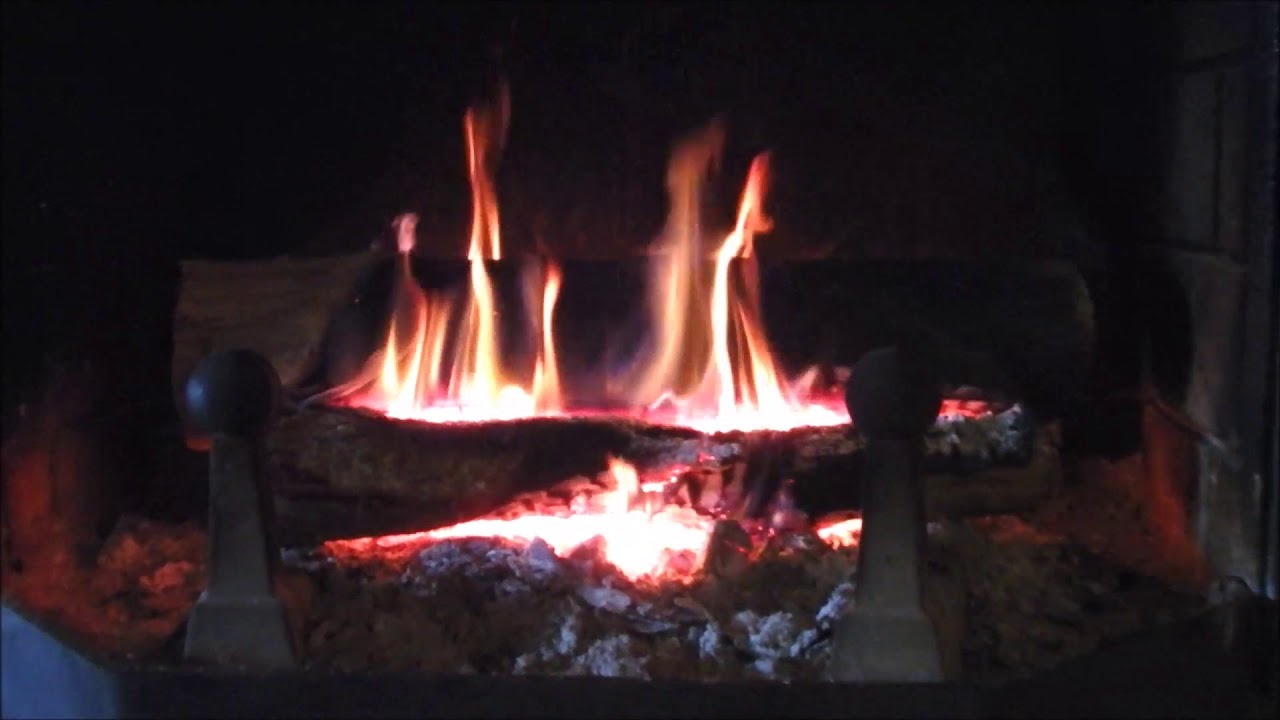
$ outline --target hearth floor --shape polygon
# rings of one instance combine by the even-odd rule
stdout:
[[[753,562],[715,552],[691,582],[631,581],[605,562],[590,544],[562,559],[539,541],[527,546],[486,538],[421,542],[374,554],[315,548],[286,550],[280,590],[305,647],[307,667],[347,670],[389,669],[491,674],[595,675],[715,681],[742,678],[801,680],[821,677],[828,657],[830,621],[852,602],[857,547],[834,548],[807,533],[756,542]],[[1086,483],[1033,519],[1008,516],[930,525],[926,586],[957,610],[942,631],[960,639],[964,680],[996,681],[1045,669],[1128,634],[1187,617],[1204,608],[1205,598],[1160,566],[1087,541],[1101,535],[1078,518],[1124,515],[1121,500],[1099,508],[1097,484]],[[124,519],[91,563],[79,563],[68,553],[50,552],[50,557],[16,568],[5,562],[5,600],[67,630],[97,652],[139,662],[177,662],[174,636],[205,583],[205,535],[198,526]]]

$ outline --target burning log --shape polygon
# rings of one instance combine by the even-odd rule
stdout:
[[[606,456],[635,457],[638,453],[651,457],[665,451],[671,460],[689,452],[699,436],[694,430],[655,427],[623,418],[533,418],[516,421],[475,424],[429,424],[385,418],[369,411],[339,408],[306,408],[282,420],[268,436],[268,463],[273,473],[283,542],[307,542],[324,539],[405,532],[453,524],[493,511],[522,494],[546,490],[574,476],[591,475],[603,470]]]
[[[904,343],[928,347],[948,381],[1010,391],[1052,410],[1081,382],[1090,360],[1093,344],[1092,311],[1084,281],[1070,265],[1047,262],[1014,262],[977,265],[945,262],[805,262],[762,260],[759,268],[765,327],[780,364],[795,369],[817,362],[830,366],[849,365],[871,347]],[[322,258],[231,262],[183,261],[180,297],[175,311],[172,383],[178,407],[186,379],[200,358],[214,350],[236,347],[257,351],[274,365],[287,389],[326,387],[343,383],[384,342],[396,258],[381,252]],[[565,261],[555,324],[561,373],[574,381],[565,390],[566,402],[583,407],[600,406],[604,358],[622,345],[635,321],[636,299],[645,295],[647,267],[639,262]],[[487,262],[500,306],[519,306],[523,290],[520,260]],[[466,283],[467,262],[413,258],[413,275],[434,286]],[[501,314],[503,336],[520,336],[520,312]]]
[[[491,512],[521,495],[546,491],[567,478],[598,473],[607,454],[623,458],[642,468],[692,466],[704,455],[744,462],[752,470],[735,490],[757,518],[783,478],[792,477],[801,510],[856,508],[858,439],[841,427],[805,428],[779,433],[717,433],[653,426],[642,419],[547,417],[463,425],[397,421],[381,410],[360,411],[316,404],[297,409],[270,432],[268,447],[285,543],[402,532],[454,524]],[[834,365],[859,352],[858,341],[884,343],[892,325],[916,328],[887,339],[920,346],[939,364],[935,376],[953,384],[978,379],[989,389],[1019,393],[1019,381],[1000,377],[999,368],[1031,369],[1022,376],[1059,378],[1078,371],[1091,343],[1080,278],[1056,264],[984,268],[979,278],[967,266],[955,266],[946,304],[903,302],[902,312],[863,312],[865,298],[910,298],[923,285],[939,285],[938,265],[881,266],[780,264],[762,266],[759,276],[774,316],[797,321],[774,323],[782,365],[799,366],[821,356]],[[256,263],[187,263],[175,325],[174,381],[183,383],[194,358],[209,350],[232,345],[258,351],[275,365],[296,401],[318,391],[349,385],[353,374],[367,375],[375,351],[396,358],[385,346],[397,288],[420,300],[435,288],[482,277],[486,311],[467,310],[470,316],[499,319],[483,336],[520,336],[520,314],[497,311],[518,305],[522,264],[507,261],[431,262],[410,256],[412,234],[402,222],[401,255],[381,261],[371,254],[325,260]],[[544,319],[574,331],[555,333],[566,408],[608,406],[615,401],[600,378],[614,330],[625,325],[648,280],[644,264],[565,263],[558,312]],[[1023,508],[1043,495],[1051,474],[1038,464],[1028,465],[1034,478],[989,479],[982,473],[1005,454],[1025,465],[1031,442],[1001,440],[1023,435],[997,425],[986,429],[979,421],[937,425],[926,437],[930,458],[942,460],[925,474],[965,475],[964,479],[938,484],[947,500],[929,501],[947,515]],[[788,345],[802,319],[816,315],[850,326],[839,347]],[[504,368],[478,344],[466,361],[485,358],[485,398],[493,401]],[[816,285],[826,292],[817,300],[793,289]],[[1023,312],[1006,312],[1012,287]],[[961,324],[953,307],[963,306],[973,316]],[[831,291],[855,287],[838,305]],[[987,357],[985,376],[972,357]],[[732,496],[725,486],[707,496]],[[961,328],[953,337],[936,328]]]
[[[452,525],[494,512],[524,496],[557,491],[570,477],[592,477],[605,469],[605,458],[612,455],[665,478],[703,463],[716,482],[700,485],[703,501],[724,507],[733,501],[706,499],[711,495],[747,502],[759,494],[746,467],[762,443],[786,449],[785,459],[768,470],[776,475],[796,478],[791,488],[809,515],[858,507],[857,453],[861,439],[846,428],[806,428],[776,434],[740,433],[705,435],[691,429],[654,425],[626,417],[550,417],[486,423],[433,424],[396,420],[360,409],[313,407],[294,412],[280,421],[267,436],[267,452],[283,544],[308,544],[328,539],[404,533]],[[1032,461],[1021,461],[1026,449],[1004,458],[988,457],[980,471],[971,472],[972,456],[930,453],[926,479],[926,503],[933,516],[959,516],[1026,509],[1037,506],[1058,484],[1057,442],[1049,429],[1016,443],[1028,447]]]

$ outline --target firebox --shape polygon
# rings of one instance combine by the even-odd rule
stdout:
[[[1277,482],[1276,4],[858,5],[532,7],[283,9],[6,7],[5,231],[4,716],[156,715],[942,715],[1224,713],[1269,716],[1274,712]]]

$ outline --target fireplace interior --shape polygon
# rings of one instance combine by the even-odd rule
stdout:
[[[1278,330],[1275,224],[1277,5],[1245,2],[1080,4],[663,5],[291,8],[5,5],[3,716],[351,715],[1135,715],[1205,713],[1271,717],[1276,701]]]

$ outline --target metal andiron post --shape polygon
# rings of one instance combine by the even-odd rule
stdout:
[[[940,404],[939,390],[927,371],[914,370],[897,348],[882,348],[865,354],[855,366],[846,389],[846,404],[856,427],[867,439],[863,454],[863,526],[853,609],[838,621],[834,630],[831,678],[838,681],[865,682],[935,682],[944,680],[937,630],[923,608],[921,586],[921,554],[925,537],[922,484],[918,469],[923,434],[935,420]]]
[[[283,669],[295,666],[295,657],[282,602],[273,594],[273,580],[280,555],[271,533],[272,509],[261,466],[262,432],[275,410],[280,392],[279,380],[272,366],[260,355],[246,350],[229,350],[209,354],[194,371],[186,387],[186,401],[193,421],[212,436],[210,461],[209,582],[189,617],[184,652],[186,660],[223,666],[234,665],[265,669]]]

